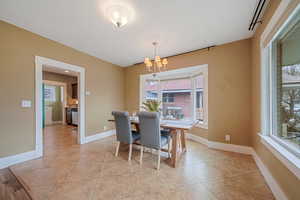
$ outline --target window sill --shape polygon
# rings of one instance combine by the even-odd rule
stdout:
[[[260,138],[261,136],[261,141],[276,157],[277,158],[299,179],[300,179],[300,158],[299,158],[286,149],[281,145],[274,139],[272,137],[259,134]]]

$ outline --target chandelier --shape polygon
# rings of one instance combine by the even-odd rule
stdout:
[[[154,73],[163,71],[167,69],[168,60],[166,58],[162,59],[157,54],[157,47],[158,43],[157,42],[153,42],[154,50],[154,59],[152,62],[147,56],[144,60],[144,62],[146,66],[146,70],[149,72],[153,72]]]

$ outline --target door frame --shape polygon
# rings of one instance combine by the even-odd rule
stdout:
[[[42,77],[43,65],[48,65],[60,69],[67,70],[79,73],[78,80],[79,89],[78,90],[78,97],[79,102],[78,106],[79,114],[78,133],[77,140],[78,144],[85,144],[85,68],[51,59],[39,56],[35,56],[35,120],[36,136],[35,140],[36,147],[35,151],[39,156],[43,156],[43,118],[42,114],[43,108],[42,100],[43,102],[42,93],[43,95],[42,89],[43,79]]]

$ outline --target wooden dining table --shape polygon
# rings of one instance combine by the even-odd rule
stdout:
[[[186,143],[186,132],[192,128],[194,126],[191,124],[182,123],[178,122],[173,122],[161,120],[160,127],[166,129],[170,130],[170,134],[172,139],[171,158],[167,161],[171,166],[175,168],[177,164],[178,161],[181,157],[186,151],[187,148]],[[131,118],[130,120],[132,125],[134,125],[137,131],[139,131],[139,122],[136,118]],[[167,152],[169,151],[161,148],[162,151]],[[112,119],[107,121],[113,122],[116,121]]]

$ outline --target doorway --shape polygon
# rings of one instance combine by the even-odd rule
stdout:
[[[60,132],[60,134],[68,132],[72,134],[70,137],[75,138],[74,143],[82,144],[85,143],[85,69],[81,67],[42,57],[36,56],[35,62],[36,64],[36,74],[35,78],[36,88],[35,92],[36,96],[36,152],[39,156],[43,156],[44,152],[44,145],[47,144],[43,142],[47,137],[44,138],[44,130],[48,135],[48,132],[55,132],[57,137]],[[51,79],[46,77],[45,73],[51,73],[62,79]],[[76,83],[67,81],[68,78],[76,80]],[[69,112],[71,109],[71,122],[69,118],[70,117]]]

